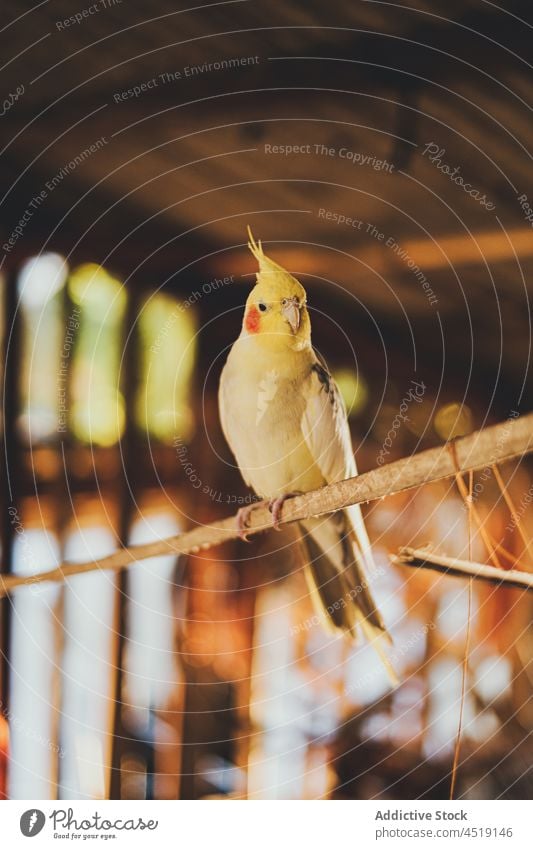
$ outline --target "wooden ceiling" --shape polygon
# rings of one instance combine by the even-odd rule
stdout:
[[[94,4],[49,0],[29,10],[20,2],[4,3],[2,96],[25,89],[2,117],[2,242],[9,236],[39,190],[47,194],[6,259],[6,268],[34,249],[59,248],[74,259],[99,259],[139,284],[171,286],[186,294],[201,280],[234,274],[239,282],[248,281],[254,265],[243,249],[247,223],[277,258],[303,277],[320,309],[352,318],[347,332],[361,339],[369,367],[384,368],[379,348],[388,348],[387,369],[402,362],[405,373],[427,366],[437,392],[447,369],[486,398],[488,410],[494,392],[503,407],[528,403],[523,389],[529,387],[530,309],[533,263],[533,230],[519,199],[524,193],[533,207],[531,95],[531,9],[527,0],[509,0],[504,9],[485,0],[397,3],[378,0],[285,2],[237,0],[209,4],[99,0]],[[243,301],[241,285],[227,295],[229,304]],[[206,298],[205,313],[220,306]],[[82,153],[101,138],[97,151]],[[441,151],[432,163],[429,151]],[[471,193],[456,181],[460,175]]]

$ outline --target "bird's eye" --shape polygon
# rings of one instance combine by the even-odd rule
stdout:
[[[267,310],[267,306],[265,303],[261,302],[259,304],[258,302],[258,307],[261,312],[265,312]]]
[[[288,298],[283,298],[281,302],[282,306],[286,306],[288,302],[287,299]]]

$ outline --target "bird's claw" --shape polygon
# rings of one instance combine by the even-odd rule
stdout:
[[[237,525],[239,537],[242,541],[250,542],[246,532],[249,527],[249,521],[250,515],[256,505],[250,504],[238,509],[237,515]]]
[[[280,526],[281,516],[281,512],[284,502],[291,497],[303,494],[296,491],[287,493],[275,498],[270,499],[268,503],[268,508],[272,515],[273,528],[278,531],[283,530]],[[249,528],[249,519],[252,512],[255,508],[256,504],[250,504],[239,508],[236,518],[239,538],[246,542],[250,541],[247,535],[247,531]]]
[[[268,507],[272,515],[273,526],[276,531],[281,531],[280,523],[281,517],[281,513],[284,502],[291,497],[302,494],[300,492],[290,492],[269,500]]]

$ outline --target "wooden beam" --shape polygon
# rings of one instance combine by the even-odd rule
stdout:
[[[384,239],[368,247],[353,246],[348,253],[356,260],[351,269],[360,265],[361,272],[368,280],[368,269],[382,276],[401,273],[411,270],[415,264],[424,272],[456,267],[482,266],[486,263],[490,265],[509,261],[516,262],[516,257],[522,260],[533,257],[533,237],[531,228],[524,226],[503,231],[499,229],[475,232],[471,235],[443,235],[432,240],[428,239],[395,239],[393,244],[387,246],[388,233],[384,233]],[[332,272],[332,254],[336,259],[336,263],[349,261],[349,257],[338,251],[309,251],[307,244],[300,248],[296,245],[292,247],[265,245],[265,252],[273,257],[277,262],[295,274],[301,273],[330,277]],[[241,256],[232,257],[232,268],[236,274],[250,276],[256,272],[256,263],[244,251]]]

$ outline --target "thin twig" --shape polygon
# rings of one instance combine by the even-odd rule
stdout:
[[[480,469],[533,451],[533,413],[473,433],[454,442],[454,460],[446,447],[429,449],[408,457],[379,467],[361,475],[328,485],[318,490],[288,499],[283,505],[280,525],[334,512],[353,504],[362,504],[430,483],[455,476],[457,472]],[[98,570],[118,571],[139,560],[162,555],[195,553],[237,538],[239,534],[235,516],[211,524],[199,526],[188,532],[142,545],[118,550],[109,556],[78,564],[64,563],[51,571],[25,576],[0,574],[0,597],[16,587],[51,581],[63,581],[68,577]],[[251,514],[247,534],[251,535],[272,528],[272,518],[266,501],[258,502]]]
[[[533,590],[533,574],[519,570],[498,569],[486,564],[439,555],[428,550],[403,547],[392,559],[393,564],[419,568],[427,568],[457,577],[472,578],[483,581],[528,590]]]

